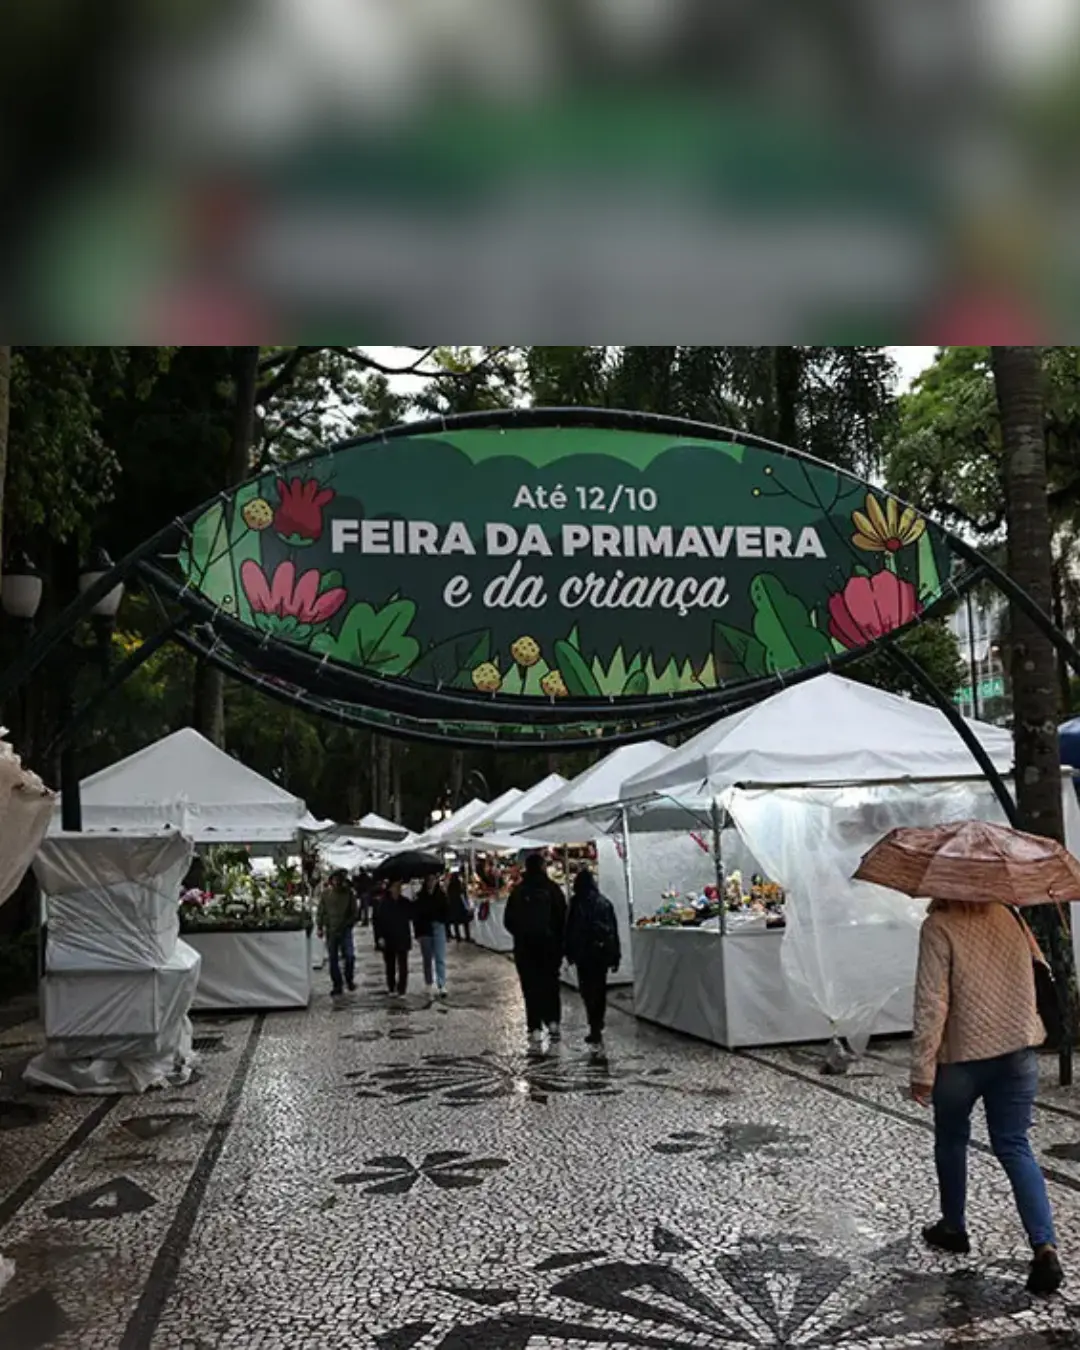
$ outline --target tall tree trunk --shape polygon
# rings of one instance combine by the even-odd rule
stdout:
[[[464,804],[462,800],[463,794],[465,762],[464,752],[460,750],[453,750],[451,757],[449,789],[450,793],[450,808],[455,811]]]
[[[781,444],[797,448],[799,439],[798,424],[798,413],[802,381],[802,353],[798,347],[785,346],[774,348],[775,407],[776,415],[775,437]]]
[[[231,440],[223,486],[227,489],[242,484],[249,475],[251,448],[253,439],[260,347],[235,347],[233,358],[235,397]],[[219,669],[200,661],[196,672],[193,721],[196,729],[215,745],[223,748],[225,744],[224,675]]]
[[[1039,347],[992,347],[992,362],[1000,417],[1004,460],[1008,534],[1008,564],[1010,575],[1047,614],[1054,608],[1051,535],[1048,506],[1041,353]],[[1064,842],[1062,783],[1058,738],[1059,688],[1054,644],[1020,608],[1012,605],[1010,619],[1017,806],[1024,829]],[[1034,919],[1063,988],[1070,989],[1074,976],[1071,942],[1067,929],[1049,905]]]
[[[0,582],[3,574],[3,536],[2,529],[8,446],[8,435],[10,415],[12,347],[0,345]]]

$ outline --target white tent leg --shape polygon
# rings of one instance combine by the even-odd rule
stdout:
[[[634,924],[634,910],[632,888],[632,864],[630,850],[630,835],[627,809],[623,808],[621,812],[621,828],[623,851],[624,884],[626,892],[629,921],[632,930]]]

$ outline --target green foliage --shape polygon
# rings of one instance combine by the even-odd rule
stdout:
[[[951,697],[963,682],[964,665],[960,655],[957,639],[944,620],[932,620],[916,627],[899,639],[898,644],[916,661],[947,696]],[[929,702],[921,686],[882,652],[847,665],[843,673],[847,677],[890,692],[907,695],[921,702]]]
[[[364,602],[357,602],[351,607],[338,636],[321,632],[312,642],[312,650],[384,675],[400,675],[409,670],[417,660],[420,650],[419,642],[408,632],[416,613],[415,602],[404,599],[393,601],[379,610]]]
[[[814,626],[805,605],[789,593],[778,577],[760,573],[751,584],[751,597],[755,607],[754,636],[765,650],[768,672],[779,672],[815,665],[825,660],[831,653],[831,643],[824,633]]]

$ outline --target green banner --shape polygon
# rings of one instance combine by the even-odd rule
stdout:
[[[491,695],[594,699],[681,693],[813,666],[902,628],[938,598],[951,561],[941,530],[886,495],[823,465],[757,445],[583,425],[507,426],[371,439],[253,480],[203,513],[180,560],[188,585],[233,618],[269,637],[363,670],[431,689],[471,690]]]
[[[979,701],[987,701],[1005,696],[1005,685],[1004,676],[985,678],[979,682],[977,688]],[[972,685],[965,685],[958,690],[954,698],[954,702],[972,702]]]

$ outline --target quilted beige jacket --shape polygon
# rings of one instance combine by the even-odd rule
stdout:
[[[934,1083],[937,1064],[988,1059],[1042,1043],[1047,1036],[1037,1012],[1032,963],[1032,954],[1042,955],[1030,934],[1004,905],[956,903],[942,907],[933,907],[922,925],[915,997],[911,1082],[926,1085]]]

